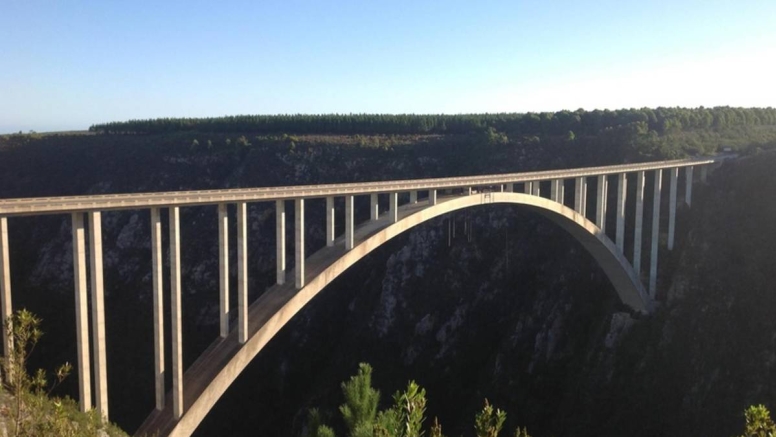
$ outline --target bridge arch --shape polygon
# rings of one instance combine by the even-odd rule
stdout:
[[[334,247],[325,247],[307,258],[306,286],[296,291],[292,284],[274,285],[249,307],[249,337],[243,345],[238,342],[235,328],[226,338],[219,338],[206,349],[188,369],[184,377],[184,397],[185,413],[178,421],[173,419],[171,401],[160,411],[154,411],[141,426],[136,435],[154,434],[176,436],[190,436],[226,390],[253,359],[289,320],[332,281],[354,264],[392,238],[428,220],[459,210],[487,204],[516,204],[546,217],[571,234],[593,256],[613,285],[622,302],[636,311],[644,313],[651,311],[652,302],[629,262],[616,246],[596,225],[574,210],[551,200],[531,195],[507,192],[478,194],[442,199],[435,206],[423,202],[402,208],[397,223],[387,224],[388,217],[384,216],[379,220],[360,225],[356,232],[354,249],[346,251],[340,237]]]

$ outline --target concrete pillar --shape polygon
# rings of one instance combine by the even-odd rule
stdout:
[[[225,338],[229,332],[229,254],[228,249],[229,245],[228,236],[228,212],[226,204],[218,204],[218,226],[219,248],[219,296],[220,334],[221,338]]]
[[[507,183],[506,186],[506,191],[509,192],[514,192],[514,183]]]
[[[418,192],[416,191],[411,191],[410,194],[410,198],[409,202],[410,204],[414,204],[417,203],[418,196]]]
[[[354,245],[354,195],[345,196],[345,249],[349,250],[353,249]]]
[[[679,168],[673,168],[669,170],[670,174],[669,212],[668,240],[667,244],[668,250],[673,250],[675,238],[675,228],[677,188],[677,183]]]
[[[580,214],[585,215],[585,202],[586,186],[586,182],[584,177],[575,178],[575,186],[574,207],[575,211]]]
[[[562,186],[563,181],[560,179],[556,179],[551,181],[551,191],[550,196],[551,200],[556,201],[554,202],[562,203],[563,199],[561,198]]]
[[[182,316],[181,293],[181,270],[180,247],[180,217],[179,207],[170,207],[169,212],[170,254],[171,304],[172,370],[172,387],[173,415],[175,419],[179,419],[183,413],[183,372],[182,349]]]
[[[533,190],[533,183],[531,182],[525,182],[524,185],[524,193],[527,194],[532,194]]]
[[[605,234],[606,215],[607,179],[606,175],[599,175],[597,178],[597,187],[596,210],[596,224]]]
[[[82,412],[92,409],[91,396],[91,380],[88,323],[88,309],[86,263],[85,232],[83,213],[72,213],[73,255],[75,294],[76,318],[77,355],[79,390],[79,405]]]
[[[704,165],[700,167],[701,171],[701,182],[706,184],[707,180],[708,166],[706,165]]]
[[[633,256],[633,266],[637,277],[640,277],[641,258],[642,236],[643,214],[644,191],[645,175],[644,171],[639,171],[636,175],[636,200],[635,223],[634,235]]]
[[[10,275],[9,240],[7,222],[7,217],[0,217],[0,302],[1,306],[0,311],[3,337],[3,357],[9,357],[12,350],[12,341],[6,329],[8,319],[12,316],[11,282]]]
[[[238,313],[238,343],[243,344],[247,341],[248,325],[248,265],[247,260],[248,256],[247,241],[247,206],[245,202],[240,202],[236,204],[237,214],[237,273]]]
[[[540,181],[534,181],[532,185],[532,195],[539,197],[540,195]]]
[[[587,188],[587,178],[583,176],[582,181],[582,212],[581,212],[583,216],[586,216],[587,200],[588,191]]]
[[[334,245],[335,235],[335,218],[334,197],[326,197],[326,237],[327,247],[331,247]]]
[[[473,191],[472,187],[467,187],[467,193],[468,195],[472,195]]]
[[[433,189],[432,189],[428,191],[429,204],[432,205],[436,205],[437,203],[437,190]]]
[[[164,350],[163,292],[162,227],[160,212],[159,208],[151,208],[152,263],[153,299],[154,350],[154,371],[156,406],[156,410],[163,410],[165,403],[165,390],[164,373],[165,369]]]
[[[103,262],[101,216],[101,212],[91,212],[88,214],[90,223],[89,230],[89,243],[91,287],[92,331],[92,343],[95,384],[95,402],[98,414],[104,419],[108,420],[108,393],[105,336],[104,294],[103,281]]]
[[[693,166],[689,166],[685,168],[685,202],[689,208],[691,205],[692,194],[693,172]]]
[[[627,175],[621,172],[618,176],[617,207],[616,234],[616,244],[620,252],[624,254],[625,219],[626,196],[627,194]]]
[[[370,216],[372,221],[375,221],[379,219],[379,212],[378,193],[372,193],[370,196]]]
[[[277,284],[282,285],[285,283],[286,277],[286,223],[285,200],[276,200],[276,280]],[[332,226],[328,223],[331,212],[327,212],[327,242]]]
[[[391,223],[396,223],[398,220],[398,193],[394,192],[389,194],[389,215]]]
[[[649,289],[649,293],[651,298],[655,299],[656,289],[657,265],[658,261],[659,239],[660,209],[660,201],[662,185],[662,170],[656,170],[655,174],[653,204],[652,231],[651,235],[652,239],[651,246],[650,272]]]
[[[304,225],[304,199],[295,199],[295,281],[295,285],[298,290],[305,286],[305,250],[304,246],[305,242]]]

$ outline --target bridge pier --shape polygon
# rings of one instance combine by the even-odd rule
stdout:
[[[334,245],[335,235],[335,217],[334,198],[330,196],[326,198],[326,243],[327,247],[331,247]]]
[[[165,388],[164,373],[165,369],[164,350],[164,331],[163,288],[162,231],[162,225],[160,212],[159,208],[151,208],[152,265],[153,297],[154,350],[154,370],[156,409],[160,411],[164,409],[165,403]]]
[[[562,194],[561,196],[562,190],[563,181],[559,179],[551,180],[550,196],[551,200],[563,204]]]
[[[597,178],[597,187],[596,210],[596,224],[601,230],[601,232],[605,234],[606,217],[606,200],[608,188],[606,175],[599,175]]]
[[[300,198],[295,199],[295,282],[295,286],[298,290],[305,286],[305,250],[304,246],[305,242],[304,233],[304,199]]]
[[[180,246],[179,207],[172,207],[169,210],[170,234],[171,303],[172,371],[172,386],[173,416],[178,420],[183,414],[183,371],[182,348],[182,316],[181,293],[181,269]]]
[[[418,192],[416,191],[411,191],[410,194],[409,203],[412,204],[413,204],[417,203],[418,199]]]
[[[90,212],[88,215],[90,223],[89,230],[91,288],[92,330],[92,344],[95,378],[95,402],[98,413],[102,419],[108,420],[108,395],[105,336],[104,296],[103,281],[103,262],[101,216],[101,212]]]
[[[507,183],[505,189],[506,192],[514,192],[514,183]]]
[[[0,303],[1,305],[0,312],[2,327],[6,327],[13,311],[12,306],[11,292],[10,269],[9,246],[7,217],[0,217]],[[8,334],[7,329],[2,329],[3,347],[3,357],[9,357],[13,347],[12,339]]]
[[[685,168],[685,202],[688,207],[692,206],[691,205],[692,194],[693,174],[693,166],[689,166]]]
[[[432,205],[437,205],[437,191],[436,189],[432,189],[428,191],[429,204]]]
[[[228,249],[229,245],[228,240],[228,213],[227,204],[223,203],[218,205],[218,212],[219,262],[219,306],[220,334],[221,338],[225,338],[229,332],[229,262]]]
[[[585,177],[576,177],[575,180],[575,187],[574,208],[577,212],[583,216],[586,216],[587,192],[587,182]]]
[[[375,221],[379,219],[379,213],[378,194],[373,192],[370,196],[370,216],[372,221]]]
[[[649,290],[649,294],[652,299],[655,299],[656,291],[657,269],[658,260],[659,242],[660,210],[660,203],[662,184],[662,170],[655,170],[653,201],[652,234],[650,267]]]
[[[534,181],[532,184],[532,195],[539,197],[540,195],[540,181]]]
[[[353,249],[354,245],[354,196],[350,195],[345,196],[345,249],[349,250]]]
[[[248,256],[247,233],[247,206],[245,202],[237,202],[237,250],[238,310],[238,342],[243,345],[247,339],[248,323],[248,264],[247,260]]]
[[[642,239],[643,213],[644,192],[645,174],[644,170],[636,173],[636,200],[635,223],[634,235],[633,258],[633,266],[637,277],[640,278],[641,255]]]
[[[86,412],[92,408],[91,377],[89,353],[88,314],[88,306],[86,268],[85,228],[83,217],[83,213],[77,212],[72,214],[73,259],[75,291],[76,321],[77,357],[79,388],[79,404],[81,412]]]
[[[398,220],[398,192],[389,193],[389,219],[391,223],[396,223]]]
[[[616,245],[621,252],[624,253],[624,243],[625,221],[625,213],[627,190],[627,174],[621,172],[618,176],[617,207],[616,236]]]
[[[524,193],[527,194],[532,194],[533,192],[533,183],[531,182],[525,182],[524,185]]]
[[[668,241],[667,245],[669,250],[673,250],[675,238],[675,231],[677,188],[677,182],[679,169],[677,167],[669,169],[670,175],[669,209]]]
[[[276,200],[276,282],[280,285],[284,285],[286,278],[286,225],[285,200]],[[327,235],[327,246],[330,240],[333,240],[333,202],[332,204],[327,197],[327,225],[326,229]]]

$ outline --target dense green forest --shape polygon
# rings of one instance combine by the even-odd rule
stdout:
[[[726,107],[704,108],[655,108],[587,111],[583,110],[536,113],[463,114],[457,115],[374,114],[270,115],[243,115],[205,118],[166,118],[103,123],[93,125],[88,129],[93,132],[113,134],[144,134],[189,131],[206,132],[248,132],[266,134],[288,133],[299,134],[382,134],[386,135],[415,134],[466,134],[486,131],[490,128],[513,135],[564,135],[569,133],[591,135],[610,129],[621,128],[627,126],[638,131],[654,131],[660,134],[691,130],[724,129],[741,126],[776,125],[776,108],[736,108]]]

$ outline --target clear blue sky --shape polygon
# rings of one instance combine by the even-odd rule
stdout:
[[[776,0],[556,1],[433,1],[410,0],[308,1],[67,1],[7,0],[0,2],[0,132],[85,129],[92,123],[136,118],[213,116],[252,113],[440,113],[507,112],[658,106],[776,106]]]

